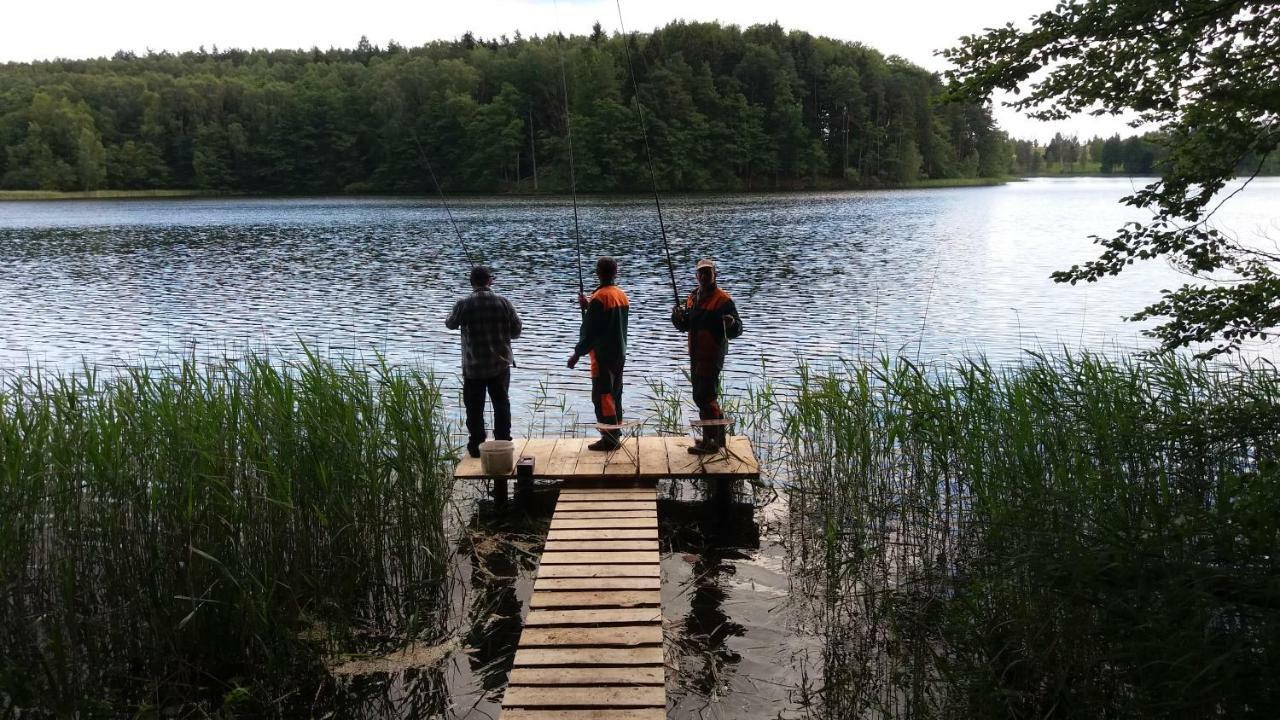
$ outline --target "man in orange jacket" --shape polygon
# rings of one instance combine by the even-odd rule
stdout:
[[[728,294],[717,286],[715,261],[703,258],[695,265],[698,285],[690,294],[684,306],[673,307],[672,322],[677,329],[688,333],[688,342],[693,398],[702,420],[724,419],[718,402],[718,389],[720,376],[728,350],[728,341],[741,335],[743,328],[736,306]],[[725,444],[725,430],[724,426],[704,426],[702,439],[689,448],[690,453],[703,455],[714,453]]]
[[[574,368],[581,356],[588,353],[591,362],[592,398],[597,422],[603,424],[617,424],[622,422],[621,400],[628,328],[629,298],[615,283],[619,267],[613,257],[600,257],[594,269],[600,284],[589,298],[580,294],[578,300],[585,311],[578,342],[567,364],[570,369]],[[616,430],[602,430],[600,440],[587,446],[594,451],[612,451],[620,445],[620,433]]]

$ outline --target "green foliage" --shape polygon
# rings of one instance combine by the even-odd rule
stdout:
[[[439,387],[429,375],[379,366],[336,365],[317,358],[281,367],[260,355],[219,364],[187,362],[171,368],[136,367],[108,377],[89,367],[80,373],[49,375],[35,369],[9,374],[0,386],[0,570],[0,703],[59,716],[128,716],[145,701],[171,715],[190,707],[254,703],[260,709],[296,692],[300,676],[314,682],[325,642],[362,637],[437,637],[447,617],[445,509],[450,497],[452,455]],[[227,686],[238,677],[253,677],[250,687]]]
[[[809,550],[809,567],[794,572],[826,621],[824,697],[830,717],[995,718],[1270,718],[1280,698],[1280,480],[1280,376],[1270,364],[1235,369],[1166,356],[1157,361],[1041,356],[1001,371],[979,361],[935,369],[890,361],[801,376],[774,393],[774,417],[787,444],[795,545]]]
[[[1280,141],[1280,7],[1274,0],[1140,0],[1118,3],[1101,0],[1071,0],[1033,18],[1028,31],[1007,26],[962,39],[959,46],[942,53],[957,66],[950,74],[952,95],[972,101],[998,89],[1028,92],[1010,105],[1041,119],[1057,119],[1084,112],[1101,114],[1137,111],[1140,122],[1159,126],[1165,157],[1158,158],[1133,138],[1123,144],[1120,161],[1128,173],[1158,169],[1161,178],[1122,201],[1153,212],[1153,220],[1126,224],[1112,238],[1094,238],[1104,249],[1099,259],[1053,274],[1057,282],[1092,282],[1117,273],[1136,261],[1165,256],[1188,274],[1229,283],[1185,284],[1133,317],[1165,321],[1150,332],[1168,349],[1201,342],[1213,343],[1205,356],[1235,350],[1248,338],[1264,336],[1280,323],[1280,254],[1227,237],[1211,225],[1222,193],[1247,160],[1246,179],[1266,168]],[[1113,145],[1107,163],[1113,168],[1117,160]]]
[[[472,36],[415,48],[373,46],[366,40],[353,50],[187,52],[0,66],[0,189],[67,190],[179,187],[260,193],[423,192],[432,189],[415,147],[420,141],[448,191],[568,190],[568,152],[560,54],[563,49],[580,190],[627,193],[650,188],[635,104],[643,103],[661,189],[690,190],[890,185],[911,180],[1001,174],[1008,154],[984,107],[936,105],[943,86],[935,75],[865,47],[765,25],[749,28],[677,21],[646,35],[608,36],[598,29],[584,37],[486,40]],[[624,41],[636,57],[636,87],[625,65]]]

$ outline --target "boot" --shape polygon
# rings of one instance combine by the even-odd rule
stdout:
[[[687,448],[687,452],[694,455],[698,455],[702,456],[717,453],[718,449],[713,442],[711,442],[706,439],[696,440],[691,447]]]
[[[586,449],[593,451],[612,451],[617,449],[621,445],[616,439],[604,437],[599,440],[588,445]]]

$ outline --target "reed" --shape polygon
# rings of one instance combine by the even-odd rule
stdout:
[[[441,634],[447,612],[445,511],[451,492],[449,430],[438,384],[432,375],[375,364],[332,363],[308,352],[301,362],[279,364],[263,354],[215,363],[187,360],[173,367],[136,367],[106,375],[89,366],[78,372],[18,371],[0,385],[0,709],[30,708],[56,715],[158,711],[190,706],[216,709],[223,699],[264,710],[300,693],[294,682],[301,671],[315,673],[326,650],[350,638],[432,638]]]
[[[819,372],[802,369],[797,379],[774,395],[774,411],[787,442],[794,532],[805,571],[797,574],[827,626],[823,697],[830,717],[1265,717],[1280,705],[1280,418],[1280,375],[1268,364],[1231,368],[1177,358],[1108,360],[1090,355],[1033,356],[1023,365],[997,370],[981,360],[936,368],[889,360]]]

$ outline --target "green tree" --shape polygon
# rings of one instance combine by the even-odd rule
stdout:
[[[1104,141],[1099,159],[1101,173],[1111,173],[1116,166],[1122,165],[1123,161],[1123,142],[1118,134],[1116,134]]]
[[[1119,273],[1135,261],[1163,256],[1199,280],[1163,293],[1163,297],[1132,317],[1162,321],[1150,332],[1167,348],[1212,342],[1204,356],[1235,350],[1247,337],[1264,337],[1280,323],[1280,253],[1240,244],[1209,224],[1219,204],[1215,199],[1235,177],[1242,159],[1254,159],[1243,184],[1265,164],[1280,142],[1280,82],[1276,59],[1280,57],[1280,5],[1273,0],[1069,0],[1032,19],[1030,30],[1009,25],[962,39],[958,46],[942,52],[956,67],[949,74],[953,96],[971,101],[988,96],[993,90],[1024,91],[1011,105],[1041,119],[1058,119],[1084,112],[1113,113],[1136,111],[1140,122],[1159,126],[1167,157],[1160,165],[1161,178],[1121,201],[1154,212],[1153,220],[1127,224],[1109,238],[1094,238],[1103,248],[1100,258],[1052,275],[1058,282],[1092,282]]]
[[[130,189],[163,188],[169,185],[169,171],[159,150],[155,145],[144,141],[129,140],[121,145],[107,148],[107,183],[111,188]]]

